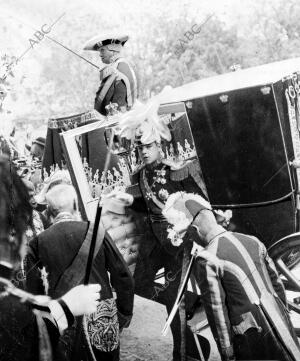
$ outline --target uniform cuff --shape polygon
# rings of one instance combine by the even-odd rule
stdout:
[[[62,334],[64,330],[68,328],[68,323],[67,318],[63,309],[59,303],[58,301],[52,300],[49,304],[49,308],[51,312],[51,314],[55,320],[57,324],[60,334]]]

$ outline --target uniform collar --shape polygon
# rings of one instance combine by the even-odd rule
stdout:
[[[60,212],[55,218],[53,221],[53,225],[54,224],[62,222],[71,221],[75,221],[77,220],[75,216],[69,212]]]
[[[152,170],[162,165],[163,164],[161,160],[162,159],[159,159],[150,164],[145,165],[145,168],[148,170]]]
[[[119,54],[116,54],[112,56],[111,60],[112,60],[110,64],[108,65],[111,65],[117,61],[118,60],[122,58],[123,57]]]
[[[208,244],[215,238],[228,231],[221,226],[219,225],[216,225],[205,237]]]

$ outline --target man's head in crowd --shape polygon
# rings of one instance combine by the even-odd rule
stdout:
[[[73,186],[65,184],[61,184],[55,186],[48,191],[45,196],[48,207],[48,212],[54,220],[59,214],[66,213],[73,217],[76,220],[80,220],[80,216],[78,208],[78,201],[76,192]]]
[[[42,160],[44,154],[45,146],[45,138],[41,137],[38,137],[33,141],[30,149],[30,153],[33,158],[38,158],[36,159]]]
[[[20,258],[24,256],[25,247],[24,244],[24,234],[30,224],[32,224],[32,209],[28,192],[25,185],[22,180],[18,175],[14,167],[7,157],[3,156],[0,156],[0,262],[6,262],[14,265],[19,262]]]
[[[25,184],[29,197],[30,203],[33,209],[37,207],[37,202],[35,198],[35,191],[34,184],[30,181],[24,178],[22,178],[24,184]]]

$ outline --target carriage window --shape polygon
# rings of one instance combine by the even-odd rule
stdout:
[[[206,184],[210,200],[214,204],[237,204],[269,201],[282,197],[290,192],[291,188],[281,133],[272,91],[268,94],[263,95],[259,88],[244,89],[228,93],[228,97],[221,99],[221,94],[195,100],[191,109],[187,109],[195,144]]]

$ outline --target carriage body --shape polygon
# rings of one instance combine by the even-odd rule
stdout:
[[[187,116],[210,202],[217,209],[232,209],[233,216],[231,221],[230,230],[255,235],[269,247],[280,239],[299,230],[299,215],[297,211],[297,205],[299,177],[298,169],[291,165],[294,160],[299,158],[300,147],[299,136],[299,79],[300,59],[293,59],[238,71],[194,82],[172,90],[162,106],[171,108],[183,102],[185,106]]]

